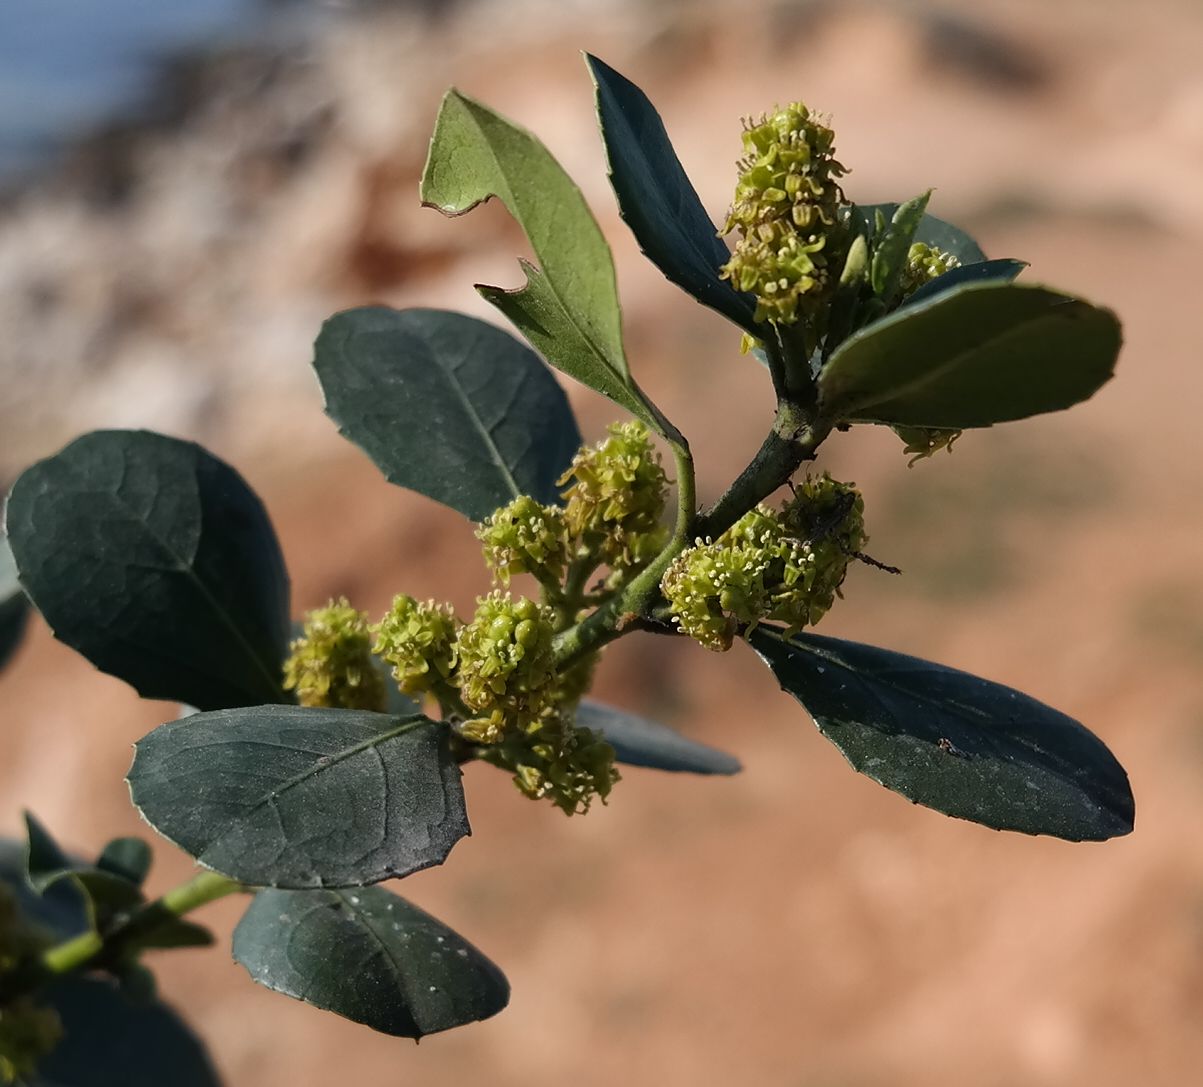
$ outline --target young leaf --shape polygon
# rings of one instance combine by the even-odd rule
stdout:
[[[88,927],[96,931],[105,931],[116,916],[142,903],[143,897],[138,884],[119,874],[72,859],[62,850],[46,828],[31,813],[25,812],[27,839],[25,872],[28,882],[34,891],[43,896],[56,890],[65,882],[74,887],[82,897]]]
[[[1050,835],[1068,840],[1103,840],[1132,831],[1135,805],[1125,771],[1102,742],[1074,720],[1020,692],[947,667],[870,646],[808,634],[786,640],[780,632],[762,625],[752,634],[750,641],[785,690],[807,709],[823,734],[839,748],[853,768],[912,801],[996,829]]]
[[[975,240],[959,228],[930,214],[924,214],[915,233],[913,240],[955,256],[964,265],[975,264],[987,260],[986,256]],[[849,225],[853,234],[872,235],[878,214],[889,224],[899,207],[895,202],[875,205],[852,205],[849,210]]]
[[[149,871],[152,859],[150,847],[143,839],[135,837],[123,837],[112,840],[105,845],[97,861],[96,868],[114,874],[137,886],[142,886]]]
[[[138,743],[128,779],[134,804],[153,827],[206,866],[247,885],[298,888],[365,885],[442,863],[455,842],[469,832],[458,765],[448,753],[448,728],[421,716],[397,717],[374,712],[272,705],[199,714],[162,725]]]
[[[668,771],[729,775],[740,772],[742,767],[738,759],[722,751],[694,741],[659,723],[606,705],[586,700],[581,703],[576,714],[577,724],[601,733],[615,750],[617,761],[630,765]]]
[[[737,291],[717,274],[731,257],[675,153],[658,112],[642,90],[596,57],[586,54],[586,62],[595,84],[598,118],[609,166],[609,175],[621,213],[644,253],[668,279],[704,305],[710,307],[755,336],[764,335],[764,328],[753,321],[755,302],[751,295]]]
[[[63,1040],[39,1063],[36,1075],[25,1082],[28,1087],[161,1087],[219,1087],[220,1082],[202,1043],[172,1009],[158,1001],[147,1003],[129,1001],[112,982],[93,978],[71,977],[47,989],[48,1000],[62,1018]]]
[[[564,391],[534,352],[501,329],[464,315],[432,309],[391,310],[385,307],[367,307],[339,313],[326,322],[316,342],[314,365],[325,393],[327,413],[339,424],[341,433],[365,450],[390,481],[422,493],[478,521],[525,493],[548,505],[558,502],[557,482],[582,442]]]
[[[24,629],[28,607],[27,600],[18,582],[17,569],[6,536],[0,532],[0,668],[4,665],[19,643]]]
[[[233,933],[233,954],[258,984],[391,1035],[416,1038],[491,1017],[509,1003],[509,984],[499,969],[462,937],[410,903],[376,886],[354,891],[260,891]]]
[[[281,688],[281,666],[288,649],[289,584],[277,540],[263,505],[235,470],[194,444],[143,431],[101,431],[82,436],[59,453],[28,468],[13,487],[6,512],[9,538],[24,587],[57,636],[102,670],[130,683],[143,697],[179,701],[205,709],[287,700]]]
[[[966,265],[961,265],[946,272],[927,282],[902,301],[900,308],[904,308],[933,298],[965,283],[992,281],[1001,282],[1012,282],[1028,266],[1028,262],[1003,258]]]
[[[981,427],[1067,408],[1090,397],[1111,377],[1121,341],[1119,324],[1112,312],[1042,287],[987,281],[966,283],[920,303],[903,308],[853,334],[833,354],[818,378],[822,410],[833,420],[950,429]]]
[[[443,98],[420,188],[423,203],[448,215],[462,215],[493,196],[499,197],[526,233],[540,267],[521,261],[527,285],[514,291],[479,285],[479,293],[506,315],[553,366],[618,403],[667,439],[681,441],[680,435],[654,407],[631,377],[622,341],[621,318],[611,252],[578,188],[536,137],[454,89]]]
[[[885,230],[874,246],[870,272],[870,280],[874,293],[887,304],[891,303],[897,293],[900,276],[931,195],[930,190],[898,206]]]
[[[195,948],[212,946],[215,941],[212,933],[206,928],[193,922],[177,918],[167,918],[153,928],[140,935],[122,940],[122,950],[128,954],[148,950],[165,950],[185,948]]]

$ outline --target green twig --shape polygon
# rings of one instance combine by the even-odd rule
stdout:
[[[124,922],[103,937],[94,932],[84,933],[48,949],[41,955],[41,969],[45,980],[77,971],[89,966],[118,961],[123,949],[139,938],[146,936],[167,922],[175,920],[208,903],[243,889],[241,885],[215,872],[205,871],[137,910]]]

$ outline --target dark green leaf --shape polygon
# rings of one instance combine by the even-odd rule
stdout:
[[[926,283],[903,301],[902,307],[910,306],[927,300],[965,283],[987,281],[1012,282],[1028,266],[1027,262],[1004,258],[1000,258],[954,268]]]
[[[666,277],[704,305],[714,309],[755,336],[763,335],[764,328],[754,322],[755,300],[751,295],[737,291],[717,274],[730,256],[676,155],[660,117],[642,90],[596,57],[586,54],[586,60],[595,84],[599,124],[608,159],[610,177],[622,215],[646,255]]]
[[[582,441],[565,394],[539,358],[510,334],[474,318],[441,310],[367,307],[340,313],[327,321],[316,343],[315,366],[325,393],[327,410],[345,436],[364,449],[391,482],[411,488],[480,521],[521,494],[528,494],[545,503],[558,502],[557,483]]]
[[[448,752],[448,728],[420,716],[398,717],[365,711],[265,706],[199,714],[164,724],[139,742],[128,779],[133,801],[152,826],[207,867],[248,885],[299,888],[364,885],[441,863],[456,841],[469,832],[458,766]]]
[[[179,701],[206,709],[284,700],[280,674],[288,640],[289,584],[276,537],[261,502],[234,470],[193,443],[142,431],[102,431],[83,436],[56,455],[29,468],[15,483],[8,505],[8,530],[23,586],[57,635],[102,670],[129,682],[144,697]]]
[[[907,261],[908,253],[925,212],[931,194],[930,190],[898,206],[885,230],[874,246],[871,267],[870,280],[874,293],[884,300],[888,305],[896,295],[901,273]]]
[[[818,377],[823,410],[833,420],[950,429],[981,427],[1066,408],[1088,398],[1111,377],[1121,341],[1119,325],[1112,312],[1041,287],[991,281],[965,284],[916,305],[905,307],[850,336],[834,353]]]
[[[552,365],[623,406],[663,436],[679,441],[680,437],[633,381],[625,355],[612,255],[580,191],[537,138],[474,100],[452,89],[443,99],[420,188],[422,202],[448,215],[462,215],[494,195],[500,199],[525,231],[540,267],[521,261],[527,285],[512,291],[481,285],[479,292],[506,315]]]
[[[803,633],[788,641],[778,632],[762,626],[751,635],[751,643],[775,674],[781,686],[807,709],[823,734],[839,748],[853,768],[919,804],[994,828],[1050,835],[1069,840],[1103,840],[1131,832],[1135,806],[1125,772],[1105,745],[1076,721],[1022,693],[957,670],[870,646]]]
[[[609,706],[587,700],[580,704],[576,716],[578,724],[600,732],[615,750],[617,761],[630,765],[662,770],[727,775],[738,773],[742,768],[739,760],[725,752],[694,741],[659,723]]]
[[[98,869],[114,874],[137,886],[142,886],[149,871],[152,859],[150,847],[144,840],[136,837],[122,837],[110,841],[103,849],[96,865]]]
[[[122,949],[130,953],[145,950],[163,950],[183,948],[192,948],[212,946],[215,941],[211,932],[203,926],[186,920],[175,918],[167,918],[160,924],[141,935],[123,940]]]
[[[458,934],[405,900],[377,887],[354,891],[261,891],[255,898],[234,933],[233,954],[259,984],[388,1034],[416,1038],[488,1018],[506,1007],[510,986],[498,968]]]
[[[17,569],[6,536],[0,532],[0,668],[5,664],[20,642],[24,629],[28,608],[27,600],[18,582]]]
[[[39,1065],[37,1076],[27,1082],[29,1087],[171,1087],[219,1087],[219,1080],[202,1043],[170,1008],[160,1002],[129,1001],[112,982],[91,978],[69,978],[48,990],[47,995],[63,1021],[64,1039]]]
[[[44,894],[39,894],[31,887],[28,875],[28,844],[5,838],[0,840],[0,881],[13,891],[22,914],[33,919],[57,940],[62,941],[89,931],[90,923],[85,898],[77,886],[66,883],[53,884]]]
[[[987,257],[975,240],[957,227],[930,214],[924,214],[913,240],[955,256],[963,265],[974,264],[985,261]],[[874,231],[875,219],[879,213],[888,224],[900,206],[896,202],[874,205],[854,205],[849,208],[850,225],[853,232],[870,236]]]
[[[25,812],[27,833],[26,872],[29,883],[36,892],[45,895],[65,881],[69,881],[82,893],[89,925],[98,931],[104,932],[114,918],[144,901],[139,886],[123,876],[72,859],[64,853],[43,825],[31,813]]]

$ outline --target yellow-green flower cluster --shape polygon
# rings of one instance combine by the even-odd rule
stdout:
[[[21,997],[0,1006],[0,1083],[7,1084],[23,1083],[35,1073],[38,1061],[53,1051],[63,1035],[61,1020],[53,1008],[40,1005],[27,997]]]
[[[723,234],[738,229],[741,236],[721,274],[739,290],[754,293],[758,299],[754,320],[789,324],[816,314],[834,284],[828,259],[838,265],[840,254],[833,254],[833,240],[839,237],[837,213],[844,196],[838,179],[848,171],[833,157],[834,133],[801,103],[793,103],[752,124],[746,122],[743,140],[746,156],[739,162],[740,174],[732,207]]]
[[[595,796],[604,802],[620,776],[614,764],[615,752],[599,733],[575,725],[567,715],[553,715],[546,718],[534,729],[510,737],[485,755],[488,760],[501,767],[513,771],[515,785],[531,799],[547,798],[568,815],[586,812]]]
[[[610,437],[595,447],[586,447],[576,454],[571,466],[559,481],[567,504],[564,514],[568,532],[581,549],[616,569],[631,569],[645,564],[663,549],[669,531],[661,522],[665,504],[667,481],[659,456],[644,425],[635,421],[610,426]]]
[[[864,545],[863,503],[856,489],[825,476],[805,482],[779,513],[762,506],[750,511],[716,541],[700,540],[676,558],[660,583],[680,630],[713,651],[729,650],[736,633],[766,619],[785,623],[791,630],[815,624],[830,607],[851,559]]]
[[[915,242],[909,249],[906,263],[901,271],[900,284],[902,297],[906,297],[913,293],[928,282],[961,265],[960,260],[952,254],[936,249],[921,242]]]
[[[373,651],[391,666],[393,676],[402,692],[410,695],[445,692],[449,687],[455,654],[454,649],[459,623],[450,605],[436,603],[432,600],[421,603],[406,594],[399,594],[394,599],[392,606],[381,622],[372,629],[377,637]]]
[[[507,586],[513,574],[530,573],[543,585],[552,585],[562,580],[568,557],[568,542],[565,516],[562,509],[552,506],[544,506],[531,497],[523,495],[496,511],[477,528],[476,535],[482,541],[485,560],[499,582]]]
[[[372,638],[367,616],[351,606],[344,597],[326,607],[307,612],[302,636],[291,643],[291,654],[284,666],[284,688],[296,691],[298,701],[302,706],[381,710],[387,705],[384,681],[374,666],[371,655]]]
[[[9,1084],[20,1082],[33,1075],[38,1060],[52,1051],[62,1035],[62,1026],[57,1014],[52,1008],[40,1005],[27,996],[6,1001],[0,1007],[0,1083]],[[46,933],[22,915],[15,894],[7,885],[0,884],[0,976],[16,971],[42,951],[49,941]]]
[[[555,613],[551,608],[525,598],[514,599],[507,593],[494,592],[479,600],[474,619],[460,630],[455,646],[455,669],[453,678],[465,707],[479,715],[460,726],[460,733],[470,740],[490,744],[500,742],[508,732],[527,730],[554,706],[555,676],[552,647]]]

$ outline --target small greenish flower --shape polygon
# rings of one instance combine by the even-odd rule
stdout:
[[[494,592],[480,599],[473,620],[461,629],[455,644],[455,681],[465,707],[482,715],[467,722],[459,729],[466,738],[482,743],[498,743],[507,732],[529,728],[553,702],[555,681],[553,647],[555,610],[525,598],[513,599],[508,593]]]
[[[543,505],[524,495],[496,511],[478,527],[476,534],[483,544],[485,560],[501,584],[508,585],[513,574],[530,573],[543,585],[554,585],[561,581],[568,558],[568,544],[564,511],[557,507]]]
[[[371,655],[371,632],[366,615],[351,606],[344,597],[324,607],[308,612],[305,618],[302,636],[291,643],[291,654],[284,664],[284,688],[297,691],[298,702],[303,706],[377,710],[383,710],[387,704],[384,681],[374,666]]]
[[[668,530],[661,522],[665,505],[667,478],[645,425],[634,421],[609,426],[610,437],[595,447],[584,447],[575,457],[570,468],[559,481],[566,501],[565,515],[568,533],[588,554],[613,567],[629,570],[644,565],[660,552],[668,539]]]
[[[939,250],[920,242],[915,242],[909,249],[906,263],[902,270],[900,280],[901,293],[904,298],[912,294],[922,286],[946,272],[961,266],[961,262],[955,255]]]
[[[483,757],[494,764],[513,772],[515,785],[531,799],[548,799],[567,815],[586,813],[595,797],[605,802],[619,775],[614,763],[614,749],[599,733],[575,725],[567,715],[551,714],[544,718],[536,729],[507,737],[502,743],[486,751]]]
[[[374,652],[392,666],[392,673],[401,691],[407,694],[439,693],[448,687],[453,666],[454,646],[459,623],[450,604],[437,604],[432,600],[420,603],[408,595],[400,594],[395,597],[391,609],[373,629],[376,636]]]
[[[745,122],[744,149],[734,200],[723,233],[738,230],[741,236],[721,274],[739,290],[757,295],[755,320],[787,324],[803,319],[815,319],[834,284],[828,262],[843,268],[842,230],[838,225],[838,211],[844,196],[838,179],[848,171],[833,157],[834,132],[816,118],[803,103],[792,103],[755,123]]]
[[[904,453],[912,455],[907,467],[913,467],[917,461],[930,457],[941,449],[945,449],[951,452],[953,444],[961,434],[962,430],[895,426],[893,430],[905,442]]]

